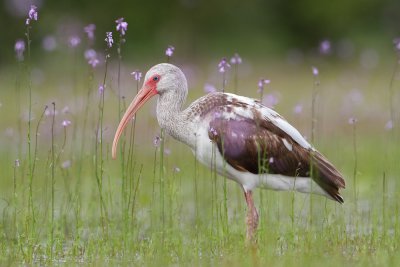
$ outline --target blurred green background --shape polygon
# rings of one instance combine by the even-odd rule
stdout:
[[[335,52],[347,54],[341,50],[368,47],[384,51],[392,48],[391,40],[400,32],[400,0],[345,0],[329,1],[307,0],[300,1],[292,0],[252,0],[248,1],[238,0],[199,0],[133,1],[129,0],[117,1],[78,0],[60,1],[51,1],[3,0],[0,9],[0,27],[1,35],[0,50],[1,64],[11,63],[15,58],[13,48],[16,39],[23,38],[25,29],[24,22],[30,4],[37,4],[39,12],[39,21],[33,30],[33,56],[39,56],[43,38],[50,35],[55,36],[58,44],[58,49],[65,48],[69,35],[78,35],[85,37],[82,28],[89,23],[96,24],[97,46],[103,42],[105,31],[115,30],[114,20],[123,16],[129,24],[126,47],[123,51],[128,60],[137,60],[145,57],[149,58],[158,49],[163,49],[170,44],[176,46],[181,59],[200,60],[205,56],[211,57],[231,54],[236,51],[245,54],[246,58],[264,59],[285,55],[294,49],[307,53],[313,53],[323,39],[328,39],[337,45]]]

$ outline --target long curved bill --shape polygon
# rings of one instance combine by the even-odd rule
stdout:
[[[157,90],[153,87],[146,85],[144,85],[140,91],[138,93],[129,106],[120,122],[115,134],[112,146],[112,158],[116,160],[116,152],[119,139],[124,129],[128,124],[129,122],[134,116],[137,111],[153,96],[157,94]]]

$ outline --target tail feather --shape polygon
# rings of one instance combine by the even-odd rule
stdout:
[[[325,191],[335,200],[340,203],[344,203],[343,197],[340,194],[339,190],[345,187],[345,181],[342,174],[325,158],[322,154],[317,151],[313,152],[313,174],[312,176],[316,183]]]

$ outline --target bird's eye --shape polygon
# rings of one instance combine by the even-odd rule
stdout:
[[[157,82],[159,80],[159,76],[154,76],[153,79],[153,81]]]

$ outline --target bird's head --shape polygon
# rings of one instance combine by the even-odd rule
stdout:
[[[129,106],[120,122],[114,137],[112,148],[112,158],[116,159],[116,150],[119,139],[124,129],[135,114],[150,98],[156,95],[173,94],[185,99],[187,94],[187,82],[184,74],[179,68],[171,64],[166,63],[162,63],[152,67],[146,74],[142,88],[140,90]]]

